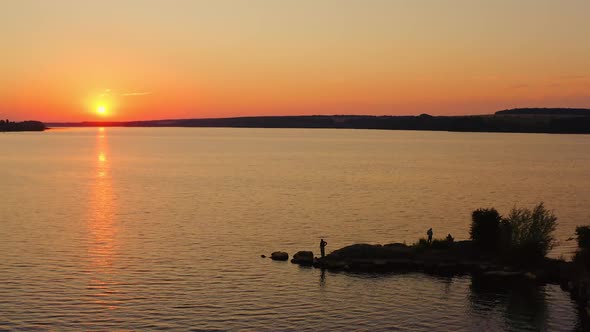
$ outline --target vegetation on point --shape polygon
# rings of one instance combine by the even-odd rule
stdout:
[[[481,208],[472,212],[472,221],[470,229],[470,235],[474,249],[484,256],[493,257],[508,262],[523,264],[535,263],[544,258],[547,254],[557,243],[554,234],[557,224],[557,218],[552,211],[547,209],[542,201],[531,209],[514,206],[507,217],[503,217],[495,208]],[[433,239],[431,244],[424,237],[412,246],[418,249],[446,249],[456,246],[452,239]],[[577,228],[578,240],[581,247],[590,248],[590,227],[585,226]]]
[[[581,249],[590,249],[590,226],[579,226],[577,227],[576,228],[576,234],[578,246]]]
[[[514,207],[506,218],[502,217],[495,208],[474,210],[472,214],[471,238],[482,251],[488,254],[497,254],[506,259],[525,262],[544,258],[549,251],[555,246],[556,240],[553,234],[557,225],[557,217],[540,202],[532,209]]]
[[[499,248],[501,241],[501,231],[500,226],[502,218],[495,208],[478,209],[472,212],[472,222],[470,230],[470,236],[476,246],[477,246],[482,250],[486,252],[495,252]]]
[[[552,211],[546,209],[542,201],[531,210],[526,208],[513,208],[507,218],[505,223],[508,227],[510,249],[510,253],[521,259],[536,259],[545,257],[548,252],[555,246],[556,240],[553,234],[557,226],[557,218]]]
[[[590,226],[577,226],[576,229],[576,233],[578,248],[573,258],[573,262],[581,269],[585,272],[590,266]]]

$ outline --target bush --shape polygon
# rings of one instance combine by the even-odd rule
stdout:
[[[576,234],[577,238],[578,246],[581,249],[590,249],[590,226],[580,226],[576,227]]]
[[[548,252],[554,247],[556,241],[553,235],[557,225],[557,219],[553,213],[545,208],[543,202],[541,202],[531,210],[526,208],[518,208],[514,207],[506,220],[506,226],[509,227],[510,239],[510,253],[517,256],[514,258],[527,259],[536,259],[545,257]]]
[[[501,217],[497,210],[493,208],[488,209],[478,209],[472,212],[472,222],[470,232],[471,238],[477,246],[486,251],[493,251],[497,250],[500,244],[501,231],[500,226]]]
[[[414,247],[418,249],[421,249],[428,248],[430,245],[427,240],[428,239],[422,238],[420,238],[418,242],[413,244]]]
[[[508,219],[504,218],[501,218],[500,225],[499,245],[503,252],[505,253],[510,250],[510,249],[512,245],[512,227]]]

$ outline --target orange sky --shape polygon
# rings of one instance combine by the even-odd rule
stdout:
[[[301,0],[297,1],[227,0],[160,0],[91,1],[63,0],[20,0],[3,3],[0,18],[0,117],[17,120],[34,119],[45,121],[143,120],[148,119],[303,114],[477,114],[515,107],[590,107],[590,25],[588,21],[590,1],[514,0],[492,1],[452,0],[413,1],[379,0]],[[107,107],[106,116],[101,116],[95,110],[100,106]]]

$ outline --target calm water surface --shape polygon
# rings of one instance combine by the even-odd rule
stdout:
[[[467,238],[472,209],[494,206],[505,214],[513,205],[530,206],[541,200],[559,216],[558,238],[562,243],[550,255],[570,255],[576,244],[570,240],[576,225],[590,222],[590,136],[341,130],[265,129],[168,129],[95,128],[52,130],[42,133],[0,133],[0,231],[0,329],[92,329],[145,330],[149,329],[210,330],[455,330],[569,331],[582,329],[576,305],[556,286],[492,289],[468,277],[440,278],[418,274],[369,275],[325,272],[259,258],[275,250],[315,250],[321,236],[328,241],[328,251],[356,242],[379,243],[416,241],[431,226],[439,238],[451,232],[458,240]]]

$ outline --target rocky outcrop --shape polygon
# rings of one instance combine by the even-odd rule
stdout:
[[[292,261],[291,259],[291,263],[302,265],[310,266],[313,264],[314,260],[313,252],[309,251],[299,251],[294,255]]]
[[[323,269],[366,273],[367,272],[418,272],[449,277],[466,274],[471,276],[472,284],[483,288],[491,286],[496,287],[512,286],[521,287],[536,286],[544,284],[559,284],[564,291],[568,291],[581,308],[590,314],[590,258],[590,252],[587,260],[576,262],[547,258],[523,263],[498,254],[494,255],[480,249],[471,241],[441,241],[430,244],[420,243],[409,246],[405,244],[397,243],[383,245],[363,244],[355,244],[341,248],[322,258],[314,258],[312,251],[298,251],[290,262],[295,264],[308,265]],[[286,252],[272,252],[271,259],[285,261],[290,257]]]
[[[325,257],[329,259],[342,259],[346,260],[355,259],[379,259],[408,258],[414,257],[416,253],[415,249],[402,244],[393,244],[382,246],[383,245],[360,244],[354,244],[334,251]]]
[[[272,260],[281,261],[287,261],[289,257],[288,253],[286,252],[278,251],[271,253],[271,258]]]
[[[421,272],[440,275],[451,275],[470,274],[480,276],[485,280],[499,279],[506,280],[510,279],[541,283],[553,283],[558,284],[565,280],[571,280],[567,269],[570,264],[551,259],[547,259],[527,268],[509,264],[484,254],[475,248],[471,241],[460,241],[449,244],[444,248],[413,246],[397,243],[384,245],[358,244],[351,245],[334,251],[325,257],[314,261],[312,266],[334,270],[340,270],[364,272]]]

